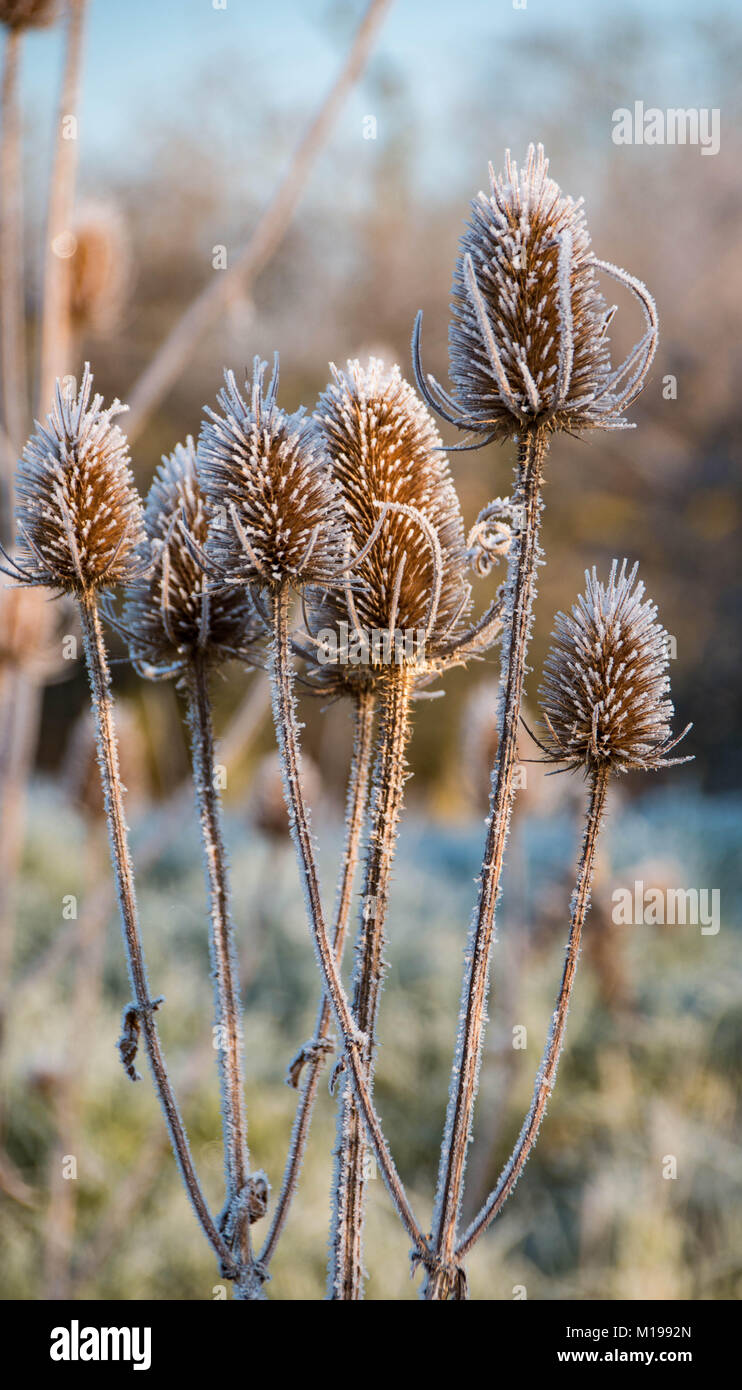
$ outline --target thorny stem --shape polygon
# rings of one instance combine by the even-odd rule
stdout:
[[[348,786],[345,847],[337,902],[333,943],[333,951],[339,968],[342,959],[367,803],[372,737],[376,699],[372,691],[360,690],[356,698],[354,747]],[[273,1255],[297,1187],[319,1083],[320,1074],[327,1049],[322,1045],[327,1041],[332,1012],[331,1005],[325,994],[321,1001],[313,1038],[296,1061],[306,1066],[306,1075],[296,1115],[280,1194],[269,1232],[259,1258],[260,1264],[266,1268]]]
[[[219,1044],[218,1051],[222,1098],[222,1117],[227,1189],[226,1213],[244,1192],[249,1176],[242,1031],[237,966],[219,793],[215,784],[214,736],[207,672],[203,661],[197,659],[191,663],[186,679],[194,790],[199,814],[209,899],[211,928],[210,945]],[[235,1248],[236,1259],[249,1266],[251,1260],[249,1219],[240,1222],[241,1248]]]
[[[451,1270],[467,1150],[469,1144],[485,1020],[493,926],[505,848],[514,798],[513,772],[516,758],[518,726],[522,698],[539,548],[542,469],[548,446],[548,435],[537,431],[525,435],[519,443],[518,476],[514,501],[522,507],[522,522],[508,580],[510,615],[503,637],[499,742],[493,774],[493,790],[475,921],[469,944],[462,993],[459,1030],[436,1197],[433,1243],[438,1263],[425,1282],[424,1297],[433,1301],[446,1300],[461,1285]]]
[[[401,812],[406,771],[405,752],[409,734],[411,674],[406,668],[392,669],[384,691],[379,747],[375,768],[368,850],[366,860],[354,984],[353,1010],[356,1025],[366,1035],[362,1053],[369,1089],[373,1087],[376,1026],[383,973],[384,931],[397,826]],[[363,1236],[368,1154],[364,1125],[355,1102],[351,1085],[345,1082],[339,1108],[331,1242],[330,1293],[333,1300],[354,1301],[363,1297]]]
[[[492,1192],[456,1247],[455,1259],[464,1258],[502,1208],[515,1186],[535,1143],[556,1078],[559,1059],[564,1039],[571,995],[579,958],[582,929],[589,906],[595,854],[605,802],[609,772],[604,768],[593,773],[590,799],[575,890],[572,900],[570,929],[560,990],[541,1064],[537,1076],[531,1105],[514,1151]]]
[[[225,1276],[238,1280],[242,1272],[212,1219],[196,1175],[185,1130],[167,1072],[156,1025],[144,959],[125,816],[110,685],[110,677],[98,607],[94,595],[85,592],[78,599],[96,730],[99,767],[110,838],[112,863],[118,892],[124,944],[135,1004],[157,1093],[166,1119],[175,1156],[186,1188],[205,1235],[219,1258]]]
[[[270,660],[275,727],[282,761],[287,807],[307,900],[308,914],[321,970],[342,1039],[345,1063],[350,1068],[355,1092],[385,1183],[402,1222],[420,1255],[428,1255],[427,1244],[413,1213],[381,1128],[366,1079],[362,1056],[363,1036],[356,1026],[328,935],[320,894],[315,854],[299,771],[299,736],[294,697],[288,626],[289,593],[285,585],[275,589],[272,595],[272,638]]]

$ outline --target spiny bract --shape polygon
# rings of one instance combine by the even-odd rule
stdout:
[[[211,664],[233,658],[247,660],[262,629],[243,586],[211,586],[187,542],[203,547],[207,539],[209,520],[198,478],[194,442],[189,436],[185,446],[178,444],[171,456],[164,457],[156,473],[146,501],[145,518],[147,541],[143,558],[149,563],[145,577],[130,590],[124,616],[124,625],[129,635],[131,659],[149,674],[170,674],[192,659],[202,659]]]
[[[144,539],[143,510],[130,467],[128,442],[112,418],[126,409],[117,399],[105,410],[102,395],[91,396],[93,378],[87,363],[77,396],[72,377],[56,382],[54,407],[45,427],[37,423],[37,431],[26,444],[17,474],[17,552],[13,562],[21,582],[43,585],[82,594],[131,580],[140,567],[137,551]]]
[[[198,456],[200,483],[213,514],[207,551],[216,574],[225,580],[272,588],[288,583],[299,587],[312,582],[332,582],[343,563],[345,540],[342,505],[315,427],[302,411],[289,416],[276,405],[278,368],[264,396],[263,384],[266,364],[255,358],[249,405],[240,395],[233,372],[225,372],[226,384],[218,396],[221,414],[209,409],[200,434]]]
[[[637,565],[628,573],[625,559],[620,567],[613,561],[607,586],[598,581],[596,571],[586,572],[586,589],[569,615],[558,613],[539,694],[543,725],[543,749],[551,760],[589,771],[605,768],[613,773],[655,769],[688,759],[667,759],[666,755],[679,740],[672,737],[670,722],[674,712],[669,695],[669,637],[657,618],[656,606],[644,597],[644,584],[636,582]]]
[[[525,166],[519,167],[506,151],[505,173],[497,176],[490,165],[490,194],[481,193],[472,204],[472,217],[462,239],[453,281],[452,321],[449,332],[451,395],[423,373],[419,353],[419,317],[413,342],[418,383],[430,404],[452,423],[496,439],[539,428],[576,430],[626,427],[622,414],[640,391],[657,345],[657,318],[653,300],[639,280],[593,256],[581,200],[564,195],[549,174],[543,148],[529,146]],[[644,336],[618,370],[612,370],[606,331],[616,307],[609,309],[597,283],[599,269],[632,290],[642,305],[646,327]]]

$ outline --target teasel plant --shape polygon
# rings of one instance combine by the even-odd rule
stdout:
[[[86,363],[78,391],[71,377],[57,382],[53,409],[25,446],[16,476],[16,550],[12,558],[5,550],[3,572],[20,584],[71,595],[79,610],[96,732],[97,752],[124,943],[133,998],[124,1011],[124,1028],[119,1045],[123,1062],[132,1076],[138,1044],[142,1038],[180,1173],[204,1233],[220,1261],[224,1276],[239,1282],[245,1274],[211,1215],[196,1173],[186,1132],[168,1073],[154,1015],[163,1000],[152,997],[147,975],[124,806],[109,668],[100,607],[111,587],[135,585],[147,572],[141,549],[147,545],[143,508],[131,472],[127,440],[114,418],[125,409],[117,399],[105,409],[100,394],[92,395],[93,378]]]
[[[364,547],[354,553],[341,493],[315,423],[301,411],[290,416],[277,405],[278,357],[266,387],[267,364],[256,358],[243,395],[229,370],[218,399],[219,410],[208,409],[198,444],[199,482],[213,515],[205,548],[189,540],[189,546],[214,584],[246,586],[270,635],[268,669],[271,682],[274,721],[281,760],[287,809],[306,901],[307,913],[324,985],[338,1028],[342,1064],[347,1068],[358,1105],[384,1179],[402,1223],[421,1255],[428,1247],[414,1215],[375,1110],[365,1062],[366,1036],[357,1023],[343,984],[320,893],[315,844],[301,776],[300,728],[296,698],[295,643],[290,629],[291,593],[351,591],[356,574],[380,533],[383,516],[378,518]],[[281,1225],[298,1176],[299,1146],[305,1139],[302,1102],[279,1202],[278,1221]],[[272,1255],[281,1226],[273,1219],[265,1256]]]
[[[540,690],[540,730],[533,737],[545,758],[558,771],[581,772],[588,785],[589,798],[575,885],[570,906],[570,926],[561,983],[532,1097],[517,1143],[492,1192],[457,1243],[454,1256],[459,1268],[477,1240],[502,1209],[517,1182],[534,1145],[556,1078],[590,898],[596,849],[611,778],[633,771],[652,771],[690,761],[690,757],[673,758],[668,756],[689,732],[690,724],[676,737],[670,730],[674,709],[669,696],[669,636],[658,620],[656,606],[645,597],[635,566],[613,561],[607,583],[599,581],[596,570],[585,573],[586,587],[569,615],[557,614]]]
[[[379,701],[379,728],[374,763],[352,999],[355,1022],[365,1036],[363,1056],[369,1088],[373,1086],[378,1011],[384,968],[383,954],[391,872],[408,771],[406,754],[411,731],[411,702],[428,694],[426,687],[447,668],[491,644],[500,626],[497,604],[475,628],[467,624],[472,599],[463,519],[438,432],[428,411],[394,365],[389,369],[373,357],[366,368],[351,360],[343,372],[331,365],[332,381],[318,403],[315,419],[341,493],[348,532],[348,552],[358,556],[351,581],[322,594],[312,585],[305,608],[306,640],[314,644],[319,687],[331,689],[338,680],[372,683]],[[339,1099],[328,1296],[340,1300],[358,1300],[363,1294],[363,1226],[369,1152],[364,1123],[347,1077]]]
[[[259,664],[259,646],[265,628],[244,589],[212,587],[188,546],[205,544],[209,519],[198,481],[195,446],[191,437],[161,461],[150,489],[144,512],[146,540],[141,550],[142,575],[127,591],[123,618],[119,621],[108,604],[104,613],[128,644],[132,664],[144,678],[155,680],[175,678],[185,697],[190,740],[193,786],[200,824],[210,916],[209,944],[215,999],[216,1048],[220,1072],[226,1195],[218,1226],[243,1273],[236,1286],[236,1297],[245,1298],[262,1290],[262,1281],[254,1277],[250,1225],[264,1214],[268,1186],[263,1173],[251,1173],[248,1144],[240,992],[228,869],[218,784],[210,687],[212,676],[234,660],[251,667]],[[127,1048],[127,1029],[122,1038]]]
[[[514,489],[503,518],[501,509],[481,515],[480,525],[504,519],[512,531],[504,598],[497,750],[478,898],[467,948],[457,1037],[436,1195],[432,1241],[438,1260],[437,1273],[426,1280],[425,1297],[432,1300],[462,1297],[466,1282],[454,1257],[467,1151],[470,1140],[485,1024],[494,923],[514,794],[513,776],[538,568],[543,561],[540,540],[544,470],[553,434],[630,428],[625,413],[642,390],[656,350],[658,327],[656,307],[646,287],[632,275],[593,255],[582,202],[564,194],[550,175],[543,148],[530,146],[521,167],[506,153],[504,173],[490,172],[490,190],[473,201],[471,218],[462,238],[454,276],[449,345],[450,391],[424,371],[421,358],[421,313],[417,317],[413,338],[413,362],[420,393],[443,420],[469,434],[463,449],[513,439],[518,447]],[[642,308],[645,331],[620,366],[612,367],[607,332],[616,308],[607,306],[598,282],[602,273],[632,292]]]

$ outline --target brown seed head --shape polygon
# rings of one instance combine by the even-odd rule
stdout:
[[[17,553],[13,563],[22,582],[47,586],[79,594],[130,581],[138,569],[137,550],[144,538],[143,510],[130,467],[127,439],[112,418],[126,409],[117,399],[105,410],[100,394],[91,399],[92,377],[87,363],[77,396],[72,378],[56,382],[55,403],[45,427],[37,423],[37,431],[26,444],[17,472]]]
[[[0,22],[12,30],[22,30],[28,28],[40,28],[51,24],[57,20],[57,5],[56,0],[0,0]]]
[[[472,205],[472,217],[463,236],[453,282],[452,320],[449,337],[452,396],[423,374],[419,353],[419,318],[413,345],[418,382],[428,401],[450,422],[497,440],[538,428],[552,430],[627,427],[622,413],[640,392],[657,344],[657,316],[653,301],[641,282],[593,256],[581,201],[567,197],[549,175],[543,148],[530,146],[524,167],[519,167],[506,152],[505,174],[496,175],[490,165],[490,194],[480,193]],[[606,330],[616,308],[608,308],[598,285],[597,271],[604,272],[629,288],[641,302],[646,324],[645,335],[619,369],[612,370]]]
[[[200,484],[213,515],[207,551],[216,573],[225,580],[272,588],[288,583],[300,587],[312,582],[332,581],[343,562],[345,536],[341,501],[315,428],[301,411],[288,416],[276,404],[278,377],[277,366],[268,389],[264,394],[265,363],[255,358],[249,404],[239,392],[233,372],[225,372],[226,385],[219,394],[220,413],[208,409],[198,446]]]
[[[586,573],[586,589],[569,615],[557,614],[550,650],[545,661],[543,683],[539,693],[543,725],[543,748],[550,760],[590,771],[606,768],[612,773],[624,773],[633,769],[652,770],[689,759],[669,759],[665,756],[676,744],[669,725],[674,711],[669,695],[669,638],[657,618],[656,605],[643,599],[644,585],[636,582],[637,565],[627,574],[626,562],[613,561],[607,586],[599,582],[595,571]]]
[[[345,589],[333,591],[311,614],[312,631],[344,623],[351,633],[380,634],[397,632],[409,638],[410,652],[406,659],[422,665],[444,641],[460,631],[461,620],[470,607],[470,589],[466,581],[467,556],[461,512],[438,431],[413,389],[403,380],[397,365],[386,371],[382,362],[372,358],[367,368],[352,360],[343,372],[332,366],[333,380],[321,398],[315,415],[342,495],[349,532],[347,559],[355,561]]]
[[[75,250],[69,262],[70,280],[70,314],[75,331],[80,335],[91,333],[101,334],[111,332],[120,318],[131,275],[131,255],[129,241],[123,221],[115,207],[103,202],[90,202],[82,207],[74,227]]]
[[[193,552],[206,544],[210,520],[198,480],[195,442],[189,436],[185,446],[177,445],[171,456],[163,457],[149,492],[145,509],[146,544],[142,557],[148,562],[145,577],[130,589],[124,614],[124,627],[128,634],[131,658],[148,675],[173,675],[193,659],[202,659],[212,664],[231,659],[250,660],[254,654],[254,643],[263,631],[243,587],[211,585]],[[192,550],[187,541],[196,543]]]

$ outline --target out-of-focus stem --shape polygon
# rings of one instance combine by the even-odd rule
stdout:
[[[409,733],[411,674],[405,667],[390,670],[384,689],[379,747],[374,778],[369,839],[364,880],[354,986],[353,1009],[356,1025],[366,1035],[362,1053],[368,1085],[372,1090],[378,1009],[383,972],[384,932],[397,825],[401,811],[406,770],[405,754]],[[330,1293],[334,1300],[357,1301],[363,1296],[363,1240],[368,1154],[365,1130],[349,1081],[345,1083],[340,1101],[333,1201],[333,1226],[331,1240]]]
[[[532,1101],[516,1146],[494,1189],[456,1247],[455,1259],[463,1259],[502,1208],[515,1186],[536,1141],[545,1110],[555,1082],[580,950],[582,929],[589,906],[595,854],[605,802],[608,779],[607,771],[602,769],[593,773],[589,806],[575,890],[572,901],[570,930],[560,990],[541,1064],[536,1080]]]
[[[70,247],[63,243],[64,234],[71,235],[78,153],[77,130],[64,123],[77,119],[81,70],[86,0],[68,0],[68,13],[65,58],[57,120],[55,145],[48,200],[41,326],[38,418],[42,418],[48,401],[52,399],[55,380],[71,370],[70,354]]]
[[[333,936],[333,951],[339,968],[342,959],[367,803],[372,737],[376,699],[372,691],[361,689],[356,697],[354,747],[348,785],[345,845]],[[265,1268],[272,1257],[288,1215],[290,1205],[297,1187],[322,1069],[332,1014],[330,1002],[325,994],[322,999],[312,1040],[302,1051],[295,1065],[306,1068],[300,1100],[297,1110],[280,1194],[269,1232],[259,1258]]]
[[[439,1171],[433,1234],[436,1264],[428,1274],[424,1290],[425,1299],[436,1301],[458,1296],[463,1284],[452,1263],[483,1040],[495,909],[499,893],[503,858],[514,798],[513,772],[516,758],[518,728],[531,623],[540,525],[542,468],[548,445],[548,435],[537,432],[525,435],[519,443],[518,477],[514,500],[522,509],[519,533],[508,582],[510,612],[506,619],[502,650],[501,720],[486,844],[482,867],[476,917],[467,952],[460,1016],[459,1037],[454,1060],[445,1136]]]
[[[3,537],[10,512],[9,502],[11,490],[10,476],[25,432],[26,410],[26,360],[23,251],[23,207],[21,173],[21,125],[19,103],[19,70],[22,36],[21,30],[11,28],[6,31],[2,85],[0,100],[2,127],[0,138],[0,348],[2,367],[2,408],[7,457],[3,471]]]

